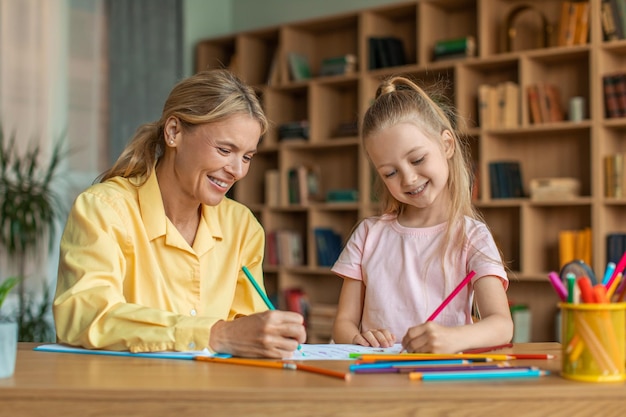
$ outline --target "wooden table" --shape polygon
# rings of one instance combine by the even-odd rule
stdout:
[[[560,377],[560,345],[553,343],[523,344],[498,352],[554,353],[556,359],[523,362],[552,371],[551,375],[535,379],[519,379],[454,382],[430,382],[410,381],[406,374],[354,375],[350,382],[306,372],[181,360],[137,358],[32,351],[34,344],[20,344],[15,374],[10,378],[0,379],[0,415],[4,417],[97,416],[212,416],[288,416],[292,417],[347,416],[453,416],[457,417],[498,416],[512,417],[517,416],[622,416],[626,409],[626,383],[591,384],[566,380]],[[315,365],[347,371],[348,363],[344,361],[316,361]]]

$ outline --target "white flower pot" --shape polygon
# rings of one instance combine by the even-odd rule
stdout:
[[[17,352],[17,345],[18,327],[16,322],[0,322],[0,378],[7,378],[12,376],[14,372]]]

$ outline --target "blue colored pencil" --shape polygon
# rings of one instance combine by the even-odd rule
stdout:
[[[538,377],[549,374],[548,371],[533,368],[519,369],[511,369],[503,368],[500,370],[476,370],[445,372],[413,372],[409,373],[409,378],[412,380],[434,381],[441,380],[453,380],[476,379],[518,378]]]
[[[267,306],[269,310],[275,310],[275,308],[265,293],[258,284],[246,266],[242,266],[242,270],[257,292],[261,297]]]

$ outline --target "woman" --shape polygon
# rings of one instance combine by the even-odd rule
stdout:
[[[70,213],[61,242],[58,282],[53,310],[59,342],[95,349],[128,350],[135,352],[204,349],[241,356],[282,358],[290,356],[306,336],[302,316],[294,312],[269,311],[241,270],[244,265],[258,278],[262,276],[264,231],[251,212],[240,204],[224,197],[233,184],[247,174],[261,136],[265,133],[268,124],[254,91],[226,70],[212,70],[199,73],[180,82],[174,87],[165,103],[160,121],[142,125],[114,165],[102,175],[100,181],[79,195]]]

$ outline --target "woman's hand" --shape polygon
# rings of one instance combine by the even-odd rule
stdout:
[[[364,346],[379,347],[385,348],[394,346],[395,340],[395,336],[386,329],[372,329],[355,336],[351,343]]]
[[[303,316],[297,313],[288,311],[271,310],[238,318],[231,321],[219,321],[211,328],[210,346],[213,351],[221,353],[227,353],[238,356],[249,357],[284,358],[291,357],[300,344],[305,342],[306,338]]]

